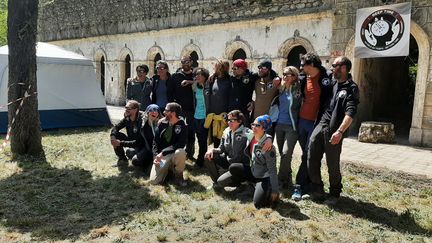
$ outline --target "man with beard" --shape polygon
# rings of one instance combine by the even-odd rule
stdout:
[[[182,108],[181,114],[177,114],[185,118],[188,125],[188,134],[186,150],[187,156],[189,159],[193,159],[195,138],[194,133],[193,127],[194,119],[194,97],[192,88],[193,80],[192,60],[190,56],[185,56],[181,58],[182,69],[180,69],[170,77],[167,88],[168,102],[175,102],[179,104]]]
[[[142,157],[143,153],[145,153],[144,149],[144,141],[140,134],[140,129],[142,126],[144,114],[143,112],[139,111],[139,104],[136,100],[131,100],[127,102],[125,107],[124,118],[117,124],[112,128],[110,138],[111,136],[111,144],[118,158],[117,165],[115,166],[123,167],[128,166],[128,159],[131,159],[134,164]],[[126,130],[126,134],[120,132],[124,127]],[[127,148],[125,153],[124,147],[128,147]]]
[[[160,120],[155,132],[154,145],[154,154],[155,156],[150,176],[150,183],[155,184],[159,184],[163,183],[169,172],[173,172],[176,183],[181,186],[185,186],[186,184],[183,177],[183,172],[185,168],[186,154],[184,148],[187,141],[188,131],[187,126],[183,119],[179,117],[182,109],[180,105],[173,102],[166,105],[164,113],[165,117]]]
[[[332,64],[333,69],[332,71],[334,79],[337,81],[333,86],[332,94],[325,102],[325,108],[317,126],[314,129],[310,138],[308,161],[307,165],[311,182],[311,190],[313,199],[320,201],[324,199],[324,191],[320,168],[321,168],[321,160],[325,152],[326,156],[326,162],[328,169],[330,188],[330,196],[324,203],[331,205],[335,204],[340,196],[342,188],[342,178],[340,170],[340,156],[342,148],[342,140],[347,134],[347,130],[351,124],[357,111],[357,106],[359,102],[359,92],[358,87],[351,78],[349,72],[352,65],[350,60],[345,57],[337,57]]]

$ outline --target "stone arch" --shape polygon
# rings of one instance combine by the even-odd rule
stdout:
[[[101,48],[98,48],[95,52],[93,59],[93,62],[96,69],[96,79],[97,83],[99,83],[103,95],[107,95],[108,87],[106,76],[106,67],[107,55],[105,51]]]
[[[129,55],[131,60],[134,60],[133,53],[129,48],[125,46],[125,47],[122,48],[119,54],[118,59],[120,61],[124,61],[124,59],[125,59],[127,55]]]
[[[150,71],[149,73],[150,77],[155,74],[156,74],[155,68],[156,66],[155,60],[158,54],[160,55],[160,60],[165,60],[165,55],[161,47],[156,45],[153,45],[147,52],[147,63],[149,67]]]
[[[246,54],[247,59],[253,58],[252,57],[252,49],[250,45],[246,41],[240,40],[234,40],[236,41],[228,42],[225,49],[224,58],[228,60],[232,60],[234,53],[239,49],[243,49],[243,50]]]
[[[283,42],[279,48],[278,51],[278,57],[280,58],[287,59],[288,56],[291,50],[295,47],[299,46],[303,46],[306,50],[308,52],[314,52],[314,49],[310,41],[305,38],[301,37],[291,37]]]
[[[187,55],[191,55],[189,54],[195,51],[198,55],[198,60],[202,60],[204,59],[203,56],[201,49],[195,44],[191,43],[187,45],[182,49],[180,56],[180,58]]]
[[[152,62],[157,54],[160,54],[161,58],[161,60],[165,60],[165,55],[161,47],[156,45],[153,45],[147,52],[147,61]]]
[[[109,59],[107,57],[106,51],[101,48],[98,48],[95,52],[93,56],[93,57],[94,62],[97,62],[101,60],[102,56],[106,59],[105,60]]]
[[[422,128],[424,108],[428,76],[428,71],[430,64],[429,55],[431,49],[427,33],[416,23],[411,19],[410,26],[410,33],[415,39],[417,43],[419,51],[418,66],[415,89],[414,98],[411,126],[409,134],[409,142],[412,144],[416,144],[420,145],[423,144],[423,128]],[[349,41],[345,49],[345,55],[353,61],[353,66],[352,71],[354,79],[360,88],[362,82],[360,75],[362,71],[361,59],[354,59],[355,39],[354,35]]]

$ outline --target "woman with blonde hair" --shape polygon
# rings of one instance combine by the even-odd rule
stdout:
[[[277,123],[275,129],[276,139],[280,155],[280,166],[278,176],[279,184],[283,190],[292,187],[292,173],[291,164],[293,151],[298,138],[297,128],[299,113],[302,101],[299,78],[299,70],[293,66],[284,67],[282,82],[279,88],[279,95],[272,101],[271,116],[273,122]]]

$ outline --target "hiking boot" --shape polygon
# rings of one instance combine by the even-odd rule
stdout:
[[[329,206],[333,206],[337,204],[339,197],[331,196],[330,196],[324,201],[324,205],[325,204]]]
[[[296,201],[300,201],[302,198],[301,189],[300,185],[294,185],[294,188],[293,193],[291,197],[292,200]]]
[[[128,162],[127,158],[120,158],[116,161],[118,162],[112,166],[114,167],[124,167],[128,166]]]
[[[311,193],[310,196],[311,200],[318,203],[323,203],[325,199],[325,194],[323,193],[317,192],[313,192],[315,193]]]
[[[188,186],[187,185],[187,181],[185,181],[183,177],[183,173],[181,172],[182,173],[177,173],[175,174],[174,183],[179,186],[182,187]]]

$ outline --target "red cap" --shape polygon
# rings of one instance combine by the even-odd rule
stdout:
[[[233,62],[233,66],[246,70],[247,68],[247,62],[245,60],[241,59],[237,59]]]

